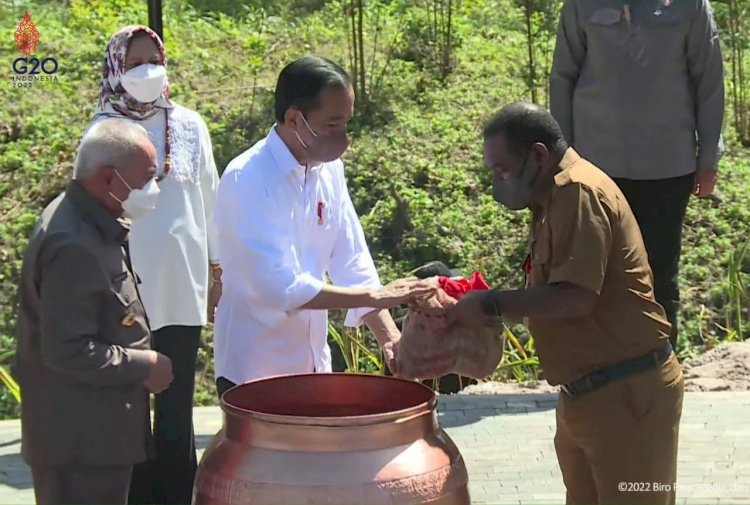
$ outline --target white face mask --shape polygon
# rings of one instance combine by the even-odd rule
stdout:
[[[166,79],[166,68],[162,65],[149,64],[140,65],[129,70],[121,76],[121,83],[126,92],[141,103],[151,103],[157,100],[161,96]]]
[[[142,217],[155,208],[160,190],[159,186],[154,178],[150,179],[141,189],[132,189],[128,183],[124,180],[117,170],[114,171],[120,179],[128,188],[130,192],[127,198],[123,201],[110,192],[109,194],[122,205],[123,212],[123,216],[132,220]]]

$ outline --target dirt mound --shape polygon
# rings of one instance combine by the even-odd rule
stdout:
[[[499,382],[485,382],[469,386],[459,392],[459,394],[472,395],[509,394],[514,394],[553,393],[559,391],[559,387],[551,386],[545,381],[530,381],[521,383]]]
[[[693,360],[682,362],[686,383],[686,391],[697,392],[726,391],[750,391],[750,342],[724,343]],[[530,382],[514,383],[486,382],[466,387],[459,394],[471,395],[494,394],[524,394],[557,392],[560,388],[551,386],[545,381],[528,381]]]
[[[686,379],[686,391],[750,391],[750,343],[744,342],[722,344],[693,360],[684,362],[683,366]]]

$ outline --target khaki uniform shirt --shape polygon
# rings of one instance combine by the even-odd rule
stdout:
[[[640,231],[628,203],[614,182],[596,167],[579,156],[573,149],[569,149],[561,163],[562,171],[556,175],[554,187],[544,207],[534,212],[532,229],[531,262],[526,285],[530,287],[558,283],[570,283],[598,294],[598,301],[592,315],[584,318],[557,320],[529,319],[529,324],[547,380],[553,385],[568,383],[600,368],[646,354],[657,349],[669,335],[670,327],[662,307],[654,299],[652,275]]]
[[[100,465],[130,464],[144,460],[151,446],[147,390],[142,384],[149,374],[150,329],[137,291],[136,280],[126,258],[127,222],[121,222],[108,213],[85,189],[73,180],[65,193],[52,202],[44,211],[33,233],[23,261],[21,284],[18,351],[18,367],[22,398],[22,453],[26,463],[56,466],[69,464]]]

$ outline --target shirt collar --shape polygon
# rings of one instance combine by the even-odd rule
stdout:
[[[109,240],[123,243],[127,241],[130,229],[130,221],[122,218],[116,218],[93,197],[87,190],[82,187],[78,181],[72,180],[68,185],[66,193],[76,207],[83,213],[87,215],[104,236]]]
[[[277,125],[274,124],[267,137],[266,145],[268,146],[278,168],[285,175],[300,169],[304,170],[305,166],[300,164],[287,145],[277,132]]]
[[[572,147],[567,149],[560,162],[559,163],[560,172],[555,175],[555,180],[556,186],[561,186],[567,184],[570,178],[570,174],[569,170],[582,158]]]
[[[546,213],[556,188],[564,186],[569,183],[571,179],[570,170],[578,161],[582,159],[580,155],[572,148],[568,148],[565,152],[561,160],[558,165],[560,170],[554,177],[554,184],[547,194],[543,204],[538,210],[540,216],[544,216]]]

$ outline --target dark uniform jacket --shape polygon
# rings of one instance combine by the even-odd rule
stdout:
[[[22,456],[31,465],[111,465],[132,464],[144,460],[151,447],[149,424],[148,393],[143,384],[149,373],[150,330],[127,254],[128,222],[115,218],[76,181],[72,181],[65,192],[47,206],[35,228],[23,261],[20,298],[18,363],[22,400]]]

